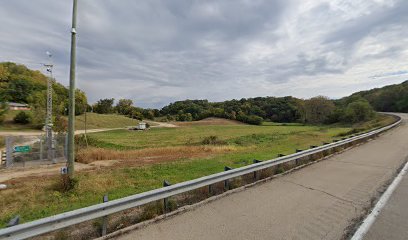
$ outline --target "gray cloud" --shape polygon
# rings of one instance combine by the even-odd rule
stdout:
[[[354,91],[400,81],[403,74],[384,74],[408,71],[406,64],[408,38],[407,19],[408,5],[406,1],[341,1],[261,0],[217,1],[179,0],[175,1],[157,0],[142,1],[120,0],[88,0],[79,2],[78,37],[78,86],[87,92],[90,102],[106,97],[123,98],[132,98],[137,105],[145,107],[160,107],[172,101],[188,98],[205,98],[215,101],[234,98],[274,95],[278,96],[291,95],[299,97],[308,97],[321,94],[336,98]],[[67,86],[68,81],[70,37],[71,1],[38,0],[34,1],[20,0],[7,1],[1,0],[2,6],[0,13],[0,33],[0,61],[16,61],[41,70],[41,63],[47,61],[45,50],[53,51],[56,79]],[[380,80],[372,76],[382,76]]]

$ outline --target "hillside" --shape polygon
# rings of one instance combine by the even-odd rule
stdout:
[[[28,69],[26,66],[9,62],[0,62],[0,103],[8,102],[25,103],[30,104],[33,114],[33,124],[41,124],[45,121],[43,117],[46,108],[47,82],[48,77],[39,71]],[[53,114],[66,114],[66,109],[68,105],[68,89],[64,86],[54,80],[53,83]],[[87,104],[87,99],[85,94],[77,88],[76,93],[76,114],[81,114],[86,110]]]
[[[381,88],[377,88],[365,91],[357,92],[346,98],[342,99],[342,101],[350,101],[354,99],[361,98],[365,99],[373,106],[376,111],[391,112],[408,112],[408,80],[400,84],[390,85]]]
[[[87,113],[87,129],[115,128],[121,128],[129,126],[136,126],[139,121],[134,119],[129,118],[121,115],[113,114],[105,114]],[[13,117],[20,111],[9,110],[6,115],[4,122],[0,126],[0,131],[31,131],[35,129],[35,126],[28,124],[17,124],[13,122]],[[85,129],[85,114],[80,115],[76,116],[76,130],[81,130]],[[67,119],[66,117],[63,118]]]
[[[87,113],[86,117],[87,123],[87,129],[113,128],[121,128],[131,126],[135,126],[137,125],[139,121],[134,119],[129,118],[121,115],[113,114],[105,114]],[[85,129],[85,114],[81,114],[83,115],[76,116],[76,121],[75,126],[76,124],[76,130],[81,130]]]

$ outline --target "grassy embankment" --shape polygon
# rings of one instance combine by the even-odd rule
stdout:
[[[95,141],[90,144],[97,146],[87,150],[95,152],[103,152],[99,157],[107,156],[113,152],[122,152],[122,160],[117,167],[97,169],[93,171],[83,172],[77,172],[76,176],[79,182],[75,190],[65,193],[58,192],[53,185],[60,179],[56,176],[50,176],[9,181],[11,188],[0,192],[1,203],[0,214],[0,226],[4,226],[9,219],[18,213],[24,222],[94,204],[100,202],[103,195],[108,193],[111,200],[161,187],[162,181],[166,179],[173,183],[180,182],[223,171],[223,167],[227,165],[234,168],[250,164],[253,159],[264,160],[274,158],[279,153],[289,154],[294,152],[296,148],[306,149],[311,145],[320,145],[325,141],[330,141],[353,130],[351,126],[313,126],[274,124],[266,124],[262,126],[236,125],[220,126],[214,125],[208,126],[192,125],[187,127],[173,128],[158,128],[142,132],[118,130],[108,132],[89,134]],[[375,121],[359,126],[359,128],[374,127],[392,120],[386,118]],[[203,140],[209,136],[217,136],[216,145],[203,145]],[[153,152],[157,156],[143,155],[147,151]],[[123,151],[119,151],[115,148],[127,149]],[[180,153],[172,158],[173,153]]]
[[[7,112],[3,123],[0,123],[0,131],[39,131],[38,129],[32,128],[34,127],[30,124],[22,125],[24,124],[18,124],[14,123],[13,119],[20,111],[11,110],[7,111]]]
[[[103,114],[91,113],[87,113],[86,119],[87,121],[87,129],[91,129],[112,128],[121,128],[131,126],[135,126],[137,125],[139,121],[134,119],[132,119],[122,115],[112,114]],[[76,129],[79,130],[85,129],[85,116],[83,113],[82,115],[76,116]]]
[[[121,128],[129,126],[135,126],[139,121],[121,115],[113,114],[105,114],[87,113],[87,129],[113,128]],[[13,122],[14,117],[21,111],[10,110],[6,113],[6,117],[4,122],[0,124],[0,131],[40,131],[34,128],[31,124],[17,124]],[[85,115],[83,114],[76,117],[76,129],[81,130],[85,128]]]

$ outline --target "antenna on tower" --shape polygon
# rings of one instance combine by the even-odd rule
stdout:
[[[53,73],[52,54],[48,51],[46,51],[46,53],[49,58],[49,63],[43,65],[46,67],[46,71],[49,73],[49,77],[47,81],[47,105],[46,120],[45,124],[46,132],[47,154],[47,158],[54,163],[56,163],[55,161],[54,152],[52,126],[53,126],[52,119],[52,91],[53,77]]]

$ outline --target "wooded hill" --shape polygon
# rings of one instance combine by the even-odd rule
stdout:
[[[0,65],[0,101],[2,105],[3,112],[5,108],[4,102],[28,103],[32,110],[32,123],[43,124],[44,120],[46,106],[47,84],[47,77],[39,71],[30,70],[26,66],[8,62],[2,62]],[[60,83],[53,81],[53,111],[55,115],[65,115],[68,108],[68,89]],[[87,105],[87,99],[85,93],[79,90],[76,90],[76,115],[83,113],[86,109]]]
[[[389,85],[381,88],[377,88],[365,91],[362,91],[355,93],[348,97],[341,100],[346,101],[351,101],[354,99],[363,98],[367,100],[373,107],[376,111],[389,112],[403,112],[408,113],[408,80],[400,84]]]

